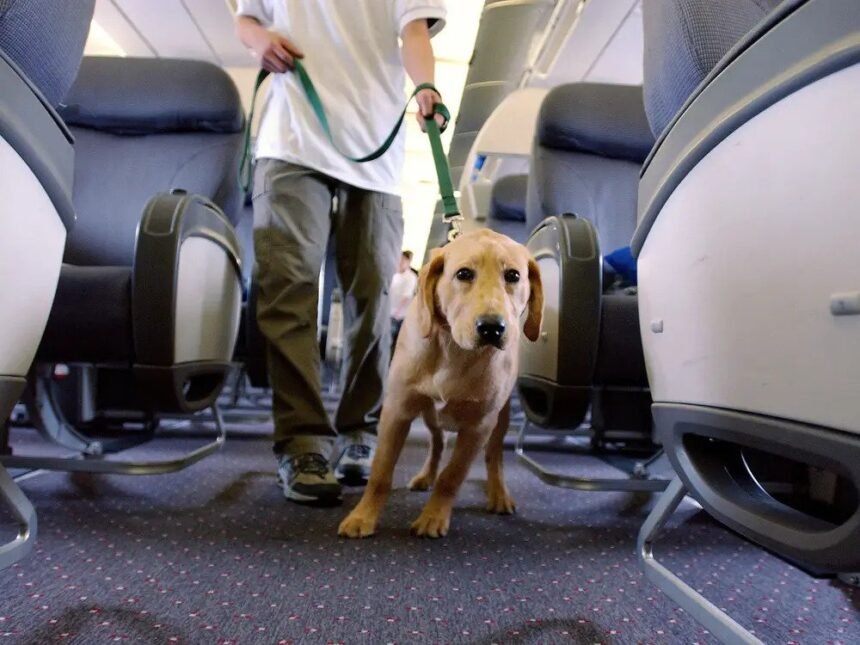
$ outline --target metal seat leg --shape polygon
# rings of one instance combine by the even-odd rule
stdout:
[[[0,465],[0,494],[14,515],[19,524],[18,537],[0,547],[0,569],[4,569],[25,557],[32,549],[37,533],[37,520],[35,511],[32,505],[4,467]]]
[[[639,473],[632,478],[626,477],[598,479],[594,478],[582,478],[550,471],[526,454],[524,448],[525,438],[530,424],[527,419],[520,428],[515,447],[515,452],[520,462],[545,483],[549,485],[583,491],[600,492],[659,492],[664,490],[670,481],[661,479],[649,479],[644,469],[638,469]]]
[[[657,535],[683,500],[687,492],[680,478],[675,477],[659,498],[656,505],[647,518],[639,533],[637,545],[638,558],[646,577],[723,643],[727,645],[763,645],[761,641],[675,575],[666,567],[654,558],[653,545]]]
[[[109,460],[102,455],[79,454],[68,457],[45,457],[10,455],[0,456],[0,463],[15,468],[53,470],[73,472],[85,472],[106,474],[147,475],[165,474],[182,470],[221,449],[226,439],[226,431],[220,411],[217,406],[212,406],[212,413],[216,429],[216,437],[209,443],[174,459],[145,461],[131,461]]]

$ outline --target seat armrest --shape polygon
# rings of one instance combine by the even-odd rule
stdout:
[[[241,305],[242,270],[240,244],[232,226],[216,205],[202,197],[175,190],[170,193],[156,196],[148,203],[138,228],[132,280],[132,318],[134,353],[134,372],[153,409],[189,413],[208,407],[215,401],[231,369]],[[221,249],[213,265],[198,262],[199,269],[181,262],[183,247],[200,249],[198,242],[205,242],[210,249]],[[189,297],[189,284],[192,291],[198,288],[206,290],[192,297],[193,302],[182,300]],[[190,271],[213,271],[211,275],[189,275]]]
[[[134,349],[137,362],[149,365],[170,366],[176,361],[173,333],[165,334],[165,327],[174,330],[179,271],[180,249],[185,241],[193,237],[202,237],[216,243],[227,253],[236,272],[237,280],[242,281],[241,250],[234,229],[222,212],[210,201],[198,195],[189,195],[179,189],[170,193],[156,196],[147,205],[138,228],[134,263],[132,293],[132,316],[134,331]]]
[[[545,302],[545,310],[541,338],[535,343],[523,343],[520,347],[520,359],[517,387],[523,409],[530,421],[544,428],[568,428],[578,426],[587,412],[598,355],[600,328],[602,283],[601,258],[596,229],[589,221],[571,214],[564,214],[545,219],[531,234],[527,247],[540,268]]]

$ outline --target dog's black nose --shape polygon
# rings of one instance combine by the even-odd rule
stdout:
[[[479,318],[476,323],[476,330],[482,343],[489,344],[500,347],[505,333],[506,325],[504,320],[501,316],[494,315],[490,316],[484,316]]]

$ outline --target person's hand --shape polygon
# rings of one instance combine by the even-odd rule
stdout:
[[[304,55],[297,45],[287,38],[273,31],[265,30],[260,30],[260,34],[256,40],[253,49],[262,67],[272,73],[283,73],[294,68],[294,58],[304,58]]]
[[[416,96],[416,100],[418,104],[418,108],[417,119],[422,130],[426,132],[425,119],[433,114],[435,104],[442,103],[442,98],[436,91],[429,89],[423,89]],[[445,124],[444,119],[441,114],[436,114],[435,119],[441,130]]]

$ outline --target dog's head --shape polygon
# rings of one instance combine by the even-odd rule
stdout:
[[[468,350],[489,346],[501,349],[518,341],[520,319],[525,315],[522,331],[530,341],[538,340],[543,310],[543,296],[539,268],[525,247],[505,236],[486,229],[463,234],[441,249],[435,249],[430,260],[422,269],[419,278],[419,319],[424,336],[429,336],[440,327],[448,327],[456,345]]]

